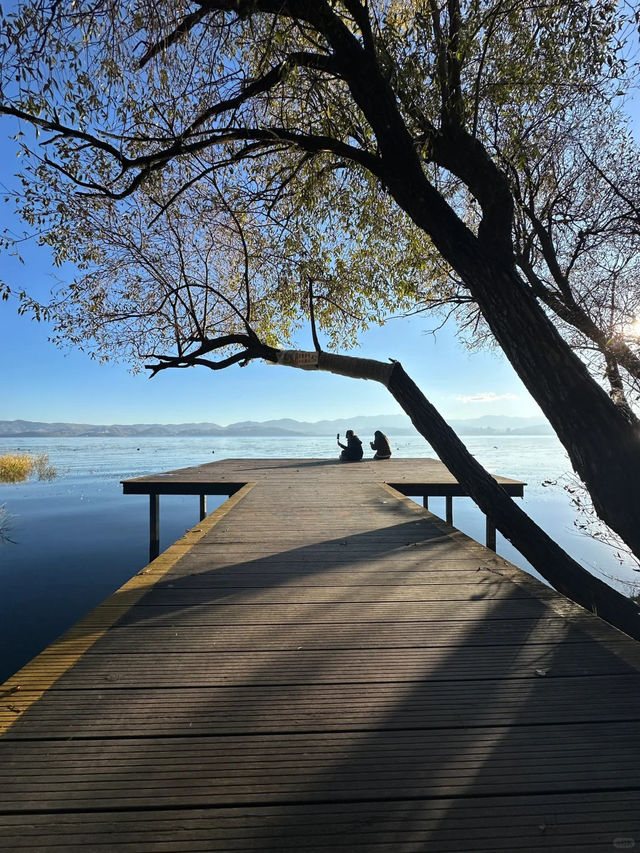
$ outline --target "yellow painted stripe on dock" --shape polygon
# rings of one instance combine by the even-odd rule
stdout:
[[[254,486],[254,482],[246,484],[217,509],[200,522],[77,623],[0,686],[0,737],[61,677],[78,661],[80,657],[140,600],[163,576],[240,502]]]

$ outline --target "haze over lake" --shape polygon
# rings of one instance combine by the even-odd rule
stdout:
[[[228,458],[338,458],[334,436],[275,437],[245,436],[166,437],[0,438],[0,452],[47,453],[58,474],[54,480],[0,485],[0,502],[12,517],[10,535],[16,544],[0,544],[0,683],[146,564],[148,551],[148,497],[122,494],[120,480]],[[464,436],[466,446],[489,471],[527,482],[523,507],[555,539],[590,570],[620,579],[615,585],[628,593],[638,576],[629,565],[620,566],[611,550],[576,531],[570,496],[558,485],[543,486],[544,481],[556,481],[571,470],[565,453],[555,436],[535,435]],[[162,496],[160,504],[162,550],[198,522],[198,498],[191,496]],[[469,499],[455,499],[454,524],[472,537],[484,542],[484,517]],[[421,437],[389,433],[394,454],[403,457],[436,456]],[[498,552],[523,568],[528,564],[498,535]],[[444,499],[430,499],[430,510],[444,517]],[[207,508],[211,511],[224,499],[210,497]],[[371,435],[360,433],[366,448]]]

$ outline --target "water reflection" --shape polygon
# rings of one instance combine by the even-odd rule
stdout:
[[[13,518],[6,508],[4,504],[0,506],[0,545],[7,544],[15,544],[15,540],[11,538],[11,531]]]

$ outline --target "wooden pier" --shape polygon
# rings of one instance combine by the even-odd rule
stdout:
[[[446,485],[441,469],[423,459],[341,465],[323,460],[232,460],[125,483],[125,490],[159,494],[193,485],[193,495],[234,493],[230,499],[0,688],[0,847],[9,851],[64,851],[69,853],[220,851],[408,851],[607,851],[640,849],[640,646],[404,497],[398,489],[422,496]]]
[[[340,489],[343,479],[342,475],[335,477],[336,465],[335,460],[277,460],[272,459],[252,460],[237,459],[202,465],[124,481],[122,490],[126,494],[149,494],[149,546],[150,562],[159,555],[160,529],[159,500],[162,494],[199,495],[200,521],[206,516],[207,495],[232,495],[254,476],[263,483],[267,478],[273,488],[288,488],[291,468],[296,466],[311,489],[316,482],[327,483],[328,472],[333,471],[332,487]],[[429,497],[445,497],[445,521],[453,525],[453,498],[466,496],[466,492],[443,464],[437,459],[426,458],[419,459],[401,458],[383,461],[383,469],[371,460],[351,467],[348,475],[350,484],[378,482],[382,476],[385,482],[404,495],[423,498],[423,507],[429,508]],[[496,475],[497,482],[512,496],[523,497],[525,483]],[[486,525],[486,545],[494,551],[496,546],[496,530],[487,518]]]

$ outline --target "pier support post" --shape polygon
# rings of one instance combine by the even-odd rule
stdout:
[[[207,497],[204,493],[199,496],[200,500],[199,499],[200,516],[200,522],[206,517],[207,513]]]
[[[429,506],[429,496],[427,495],[423,495],[423,507],[428,510]]]
[[[150,525],[149,554],[149,562],[153,561],[159,554],[159,494],[150,493],[149,497],[150,503],[150,515],[149,513]]]
[[[446,496],[446,522],[451,525],[453,525],[453,496]]]
[[[490,549],[495,552],[496,550],[496,530],[495,526],[491,523],[488,517],[486,519],[486,547]]]

